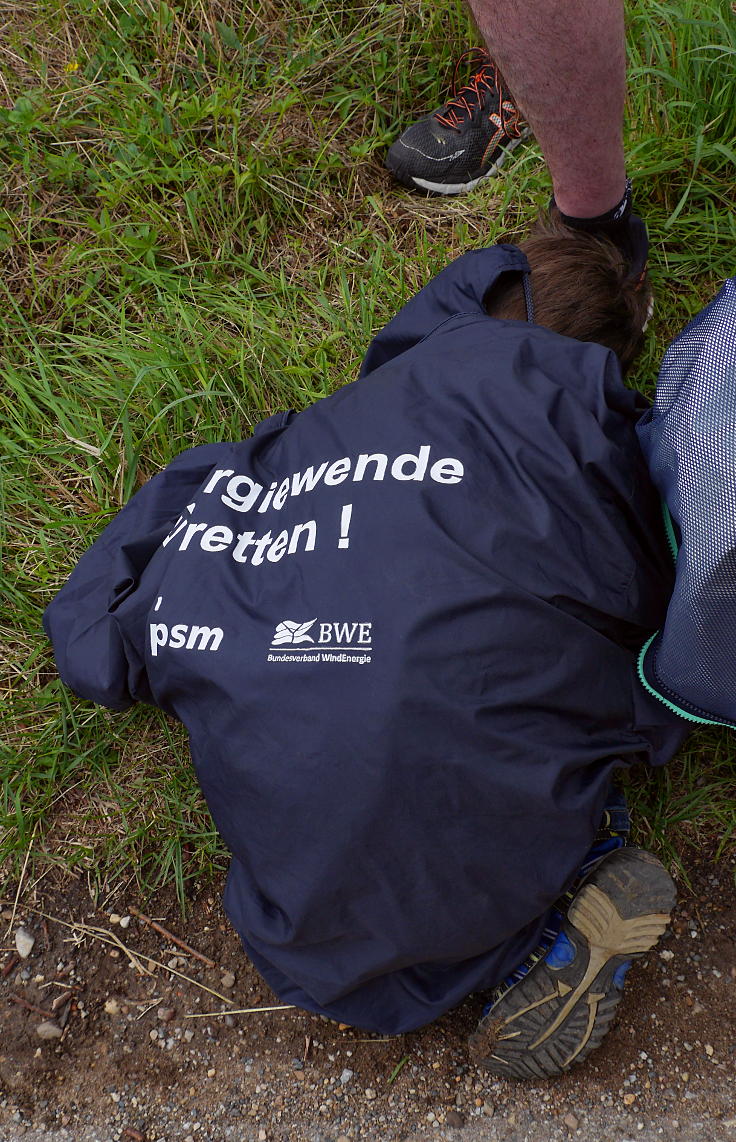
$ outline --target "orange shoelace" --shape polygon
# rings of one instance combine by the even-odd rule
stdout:
[[[501,99],[501,85],[496,67],[486,52],[479,48],[471,48],[461,55],[455,65],[453,79],[453,95],[443,109],[443,113],[434,115],[438,122],[451,129],[458,130],[465,119],[471,116],[484,99],[486,94],[494,89],[499,91],[499,103]],[[469,60],[481,64],[479,70],[472,75],[468,82],[458,90],[457,85],[459,68]]]

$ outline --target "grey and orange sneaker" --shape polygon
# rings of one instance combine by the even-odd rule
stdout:
[[[486,52],[479,49],[470,49],[457,63],[456,74],[461,63],[471,57],[477,68],[465,85],[458,89],[446,104],[407,128],[387,152],[386,165],[398,181],[410,189],[441,195],[456,195],[470,191],[481,182],[497,174],[513,149],[529,135],[530,131],[495,65]]]
[[[498,988],[469,1043],[472,1060],[499,1077],[526,1079],[558,1075],[584,1059],[600,1044],[612,1023],[630,963],[652,948],[666,927],[676,898],[675,884],[661,863],[652,854],[634,847],[622,847],[600,859],[574,895],[561,919],[560,930],[551,946],[524,975]]]

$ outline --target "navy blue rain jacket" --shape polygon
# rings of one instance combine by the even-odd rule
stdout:
[[[614,767],[667,760],[680,738],[680,722],[635,680],[635,651],[662,622],[673,577],[657,497],[650,485],[634,432],[642,401],[623,386],[614,354],[526,323],[491,319],[484,310],[483,297],[500,273],[529,268],[518,249],[502,246],[463,255],[411,300],[371,344],[359,380],[300,413],[273,416],[246,442],[200,446],[180,456],[136,494],[83,558],[44,616],[61,676],[78,694],[119,710],[138,700],[155,704],[186,724],[198,781],[233,858],[224,903],[252,961],[283,1000],[376,1031],[395,1034],[427,1023],[477,989],[494,986],[536,946],[549,908],[571,880],[594,838]]]

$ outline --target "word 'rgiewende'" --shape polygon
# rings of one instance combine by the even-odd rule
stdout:
[[[460,460],[450,457],[439,458],[430,465],[431,445],[422,445],[416,454],[407,453],[397,456],[389,466],[389,458],[385,453],[360,454],[356,460],[346,457],[330,462],[326,460],[317,467],[312,466],[271,483],[267,490],[250,476],[236,473],[233,469],[217,469],[202,490],[204,494],[211,494],[217,489],[223,504],[243,514],[258,505],[257,513],[264,513],[270,509],[281,510],[289,497],[295,497],[314,490],[320,482],[327,486],[338,485],[349,479],[358,483],[365,478],[380,482],[388,476],[398,481],[421,481],[428,478],[439,484],[458,484],[464,477],[464,467]]]

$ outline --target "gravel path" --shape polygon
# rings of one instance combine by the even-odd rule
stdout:
[[[573,1129],[565,1123],[533,1122],[533,1114],[527,1107],[515,1114],[513,1123],[506,1115],[502,1120],[473,1123],[459,1129],[425,1127],[403,1135],[403,1142],[423,1142],[430,1139],[450,1142],[572,1142],[660,1142],[677,1138],[679,1142],[725,1142],[729,1139],[736,1139],[736,1118],[715,1121],[680,1111],[678,1118],[668,1117],[659,1122],[645,1122],[635,1116],[593,1111],[581,1111],[578,1128]],[[74,1130],[44,1131],[9,1125],[0,1135],[1,1142],[108,1142],[117,1135],[108,1128],[90,1127]],[[265,1142],[261,1132],[229,1124],[221,1133],[213,1134],[201,1130],[191,1136],[201,1142]],[[347,1142],[349,1136],[336,1134],[333,1130],[299,1127],[287,1137],[297,1142]],[[161,1136],[162,1142],[187,1137],[179,1132]],[[378,1139],[383,1136],[377,1133],[372,1136]]]

